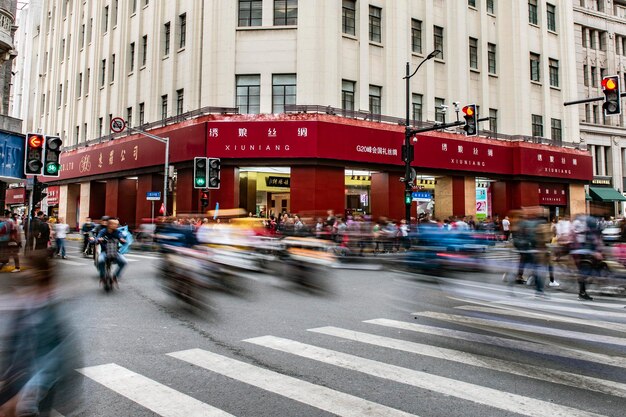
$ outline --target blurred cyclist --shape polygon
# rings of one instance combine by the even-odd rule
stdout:
[[[97,236],[97,240],[103,247],[98,260],[98,266],[101,282],[104,280],[106,259],[107,258],[106,247],[107,242],[118,242],[124,244],[126,241],[118,229],[119,223],[118,219],[111,219],[107,221],[107,227],[100,231]],[[121,272],[127,264],[126,259],[118,252],[114,259],[118,266],[117,270],[113,277],[113,280],[116,284],[118,279],[121,275]]]

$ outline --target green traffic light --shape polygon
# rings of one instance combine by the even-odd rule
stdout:
[[[206,180],[203,178],[196,178],[196,182],[195,180],[197,186],[204,186],[206,184]]]
[[[58,164],[54,163],[48,163],[46,166],[46,172],[49,174],[55,174],[59,171],[59,167]]]

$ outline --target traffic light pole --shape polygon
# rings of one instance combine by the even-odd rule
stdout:
[[[588,103],[598,101],[602,101],[606,98],[603,96],[599,97],[595,97],[577,100],[565,102],[562,104],[565,106]],[[622,92],[619,97],[626,97],[626,92]]]
[[[166,138],[151,134],[139,129],[133,128],[129,126],[126,126],[126,129],[132,132],[138,133],[143,135],[149,138],[165,144],[166,147],[165,152],[165,164],[164,175],[163,198],[163,206],[164,210],[163,214],[164,218],[167,214],[167,196],[169,173],[169,138]]]

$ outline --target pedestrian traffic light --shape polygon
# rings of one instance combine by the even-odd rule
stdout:
[[[35,206],[43,200],[47,195],[48,194],[44,192],[48,186],[47,184],[39,182],[40,181],[35,181],[33,185],[33,206]]]
[[[604,77],[601,84],[603,92],[605,97],[603,107],[605,116],[612,115],[617,115],[621,114],[621,94],[620,77],[616,75]]]
[[[59,177],[61,168],[60,159],[62,145],[62,141],[60,137],[54,136],[45,136],[44,157],[43,176],[54,177]]]
[[[477,110],[477,106],[474,104],[470,104],[465,106],[462,110],[464,114],[465,124],[463,128],[467,136],[478,136],[478,125],[477,118],[478,120]]]
[[[410,191],[405,191],[405,204],[407,205],[411,205],[412,203],[412,192]]]
[[[35,133],[28,133],[26,136],[24,171],[25,175],[41,175],[43,170],[43,159],[44,157],[43,152],[45,140],[43,135]]]
[[[221,163],[219,158],[208,158],[208,184],[207,188],[212,189],[220,189],[220,175]]]
[[[201,202],[202,208],[206,208],[208,206],[209,202],[209,196],[207,192],[203,192],[201,196]]]
[[[194,157],[194,188],[199,189],[203,189],[207,187],[207,157]]]

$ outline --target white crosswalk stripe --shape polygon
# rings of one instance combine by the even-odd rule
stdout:
[[[332,365],[400,383],[432,391],[488,406],[528,416],[542,417],[547,416],[578,417],[599,416],[597,414],[577,409],[498,390],[405,368],[306,344],[287,339],[270,336],[264,336],[245,340],[250,343]]]
[[[79,369],[78,372],[152,411],[164,417],[227,417],[232,415],[179,392],[166,386],[115,364],[103,365]]]
[[[168,355],[200,367],[277,394],[340,416],[351,417],[369,416],[374,417],[409,417],[411,414],[311,383],[209,352],[204,350],[195,349],[172,353]]]
[[[626,338],[592,334],[581,332],[551,328],[541,326],[518,323],[507,323],[493,320],[441,313],[433,312],[418,312],[413,314],[418,316],[476,326],[487,326],[494,328],[519,331],[559,337],[580,340],[590,342],[595,342],[620,346],[626,346]]]
[[[619,396],[626,396],[626,384],[586,376],[572,373],[549,369],[548,368],[497,359],[456,350],[422,344],[333,327],[324,327],[308,330],[314,332],[372,345],[393,349],[460,363],[540,380],[548,382],[576,387],[584,387],[589,390]]]
[[[608,365],[626,369],[626,358],[615,357],[592,352],[584,351],[558,346],[553,346],[520,340],[514,340],[501,337],[480,334],[463,331],[442,328],[401,321],[380,318],[380,319],[365,320],[365,323],[426,334],[467,341],[474,343],[480,343],[495,346],[502,348],[520,350],[538,354],[558,356],[570,359],[582,360],[603,365]]]

